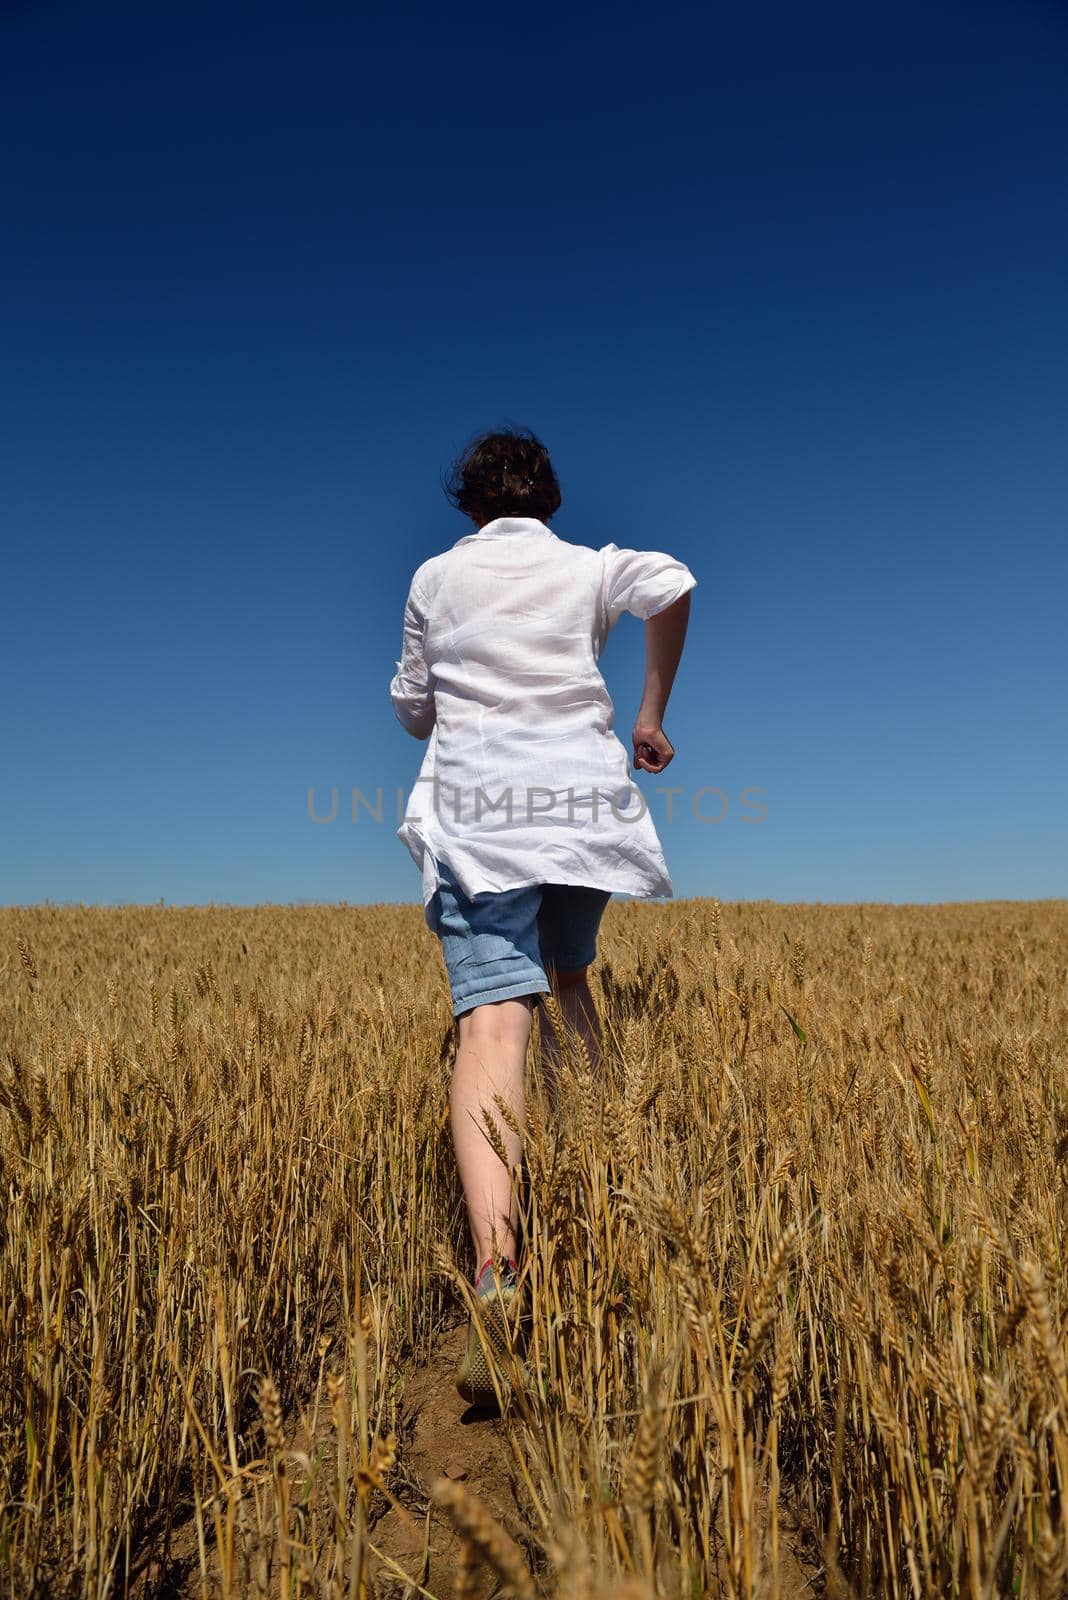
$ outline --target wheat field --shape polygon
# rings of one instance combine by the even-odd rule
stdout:
[[[608,906],[593,981],[604,1028],[604,1072],[597,1077],[573,1041],[559,1114],[546,1107],[531,1046],[525,1167],[517,1172],[529,1322],[495,1417],[467,1422],[444,1363],[469,1308],[470,1249],[447,1123],[453,1024],[441,955],[416,906],[200,909],[32,907],[0,910],[3,1014],[0,1048],[0,1573],[9,1596],[398,1596],[719,1597],[1056,1597],[1068,1594],[1065,1157],[1068,1152],[1068,905],[813,906],[687,900]]]

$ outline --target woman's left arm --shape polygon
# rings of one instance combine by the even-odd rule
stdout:
[[[403,626],[402,654],[390,686],[391,699],[397,718],[408,732],[418,739],[427,739],[435,724],[436,713],[431,676],[425,660],[423,638],[426,614],[423,596],[413,580],[405,607]]]

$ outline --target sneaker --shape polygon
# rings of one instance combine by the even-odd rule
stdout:
[[[467,1348],[455,1372],[455,1386],[463,1398],[473,1405],[490,1405],[497,1403],[498,1393],[494,1383],[491,1361],[495,1358],[502,1367],[506,1367],[510,1358],[509,1329],[514,1346],[517,1310],[519,1303],[518,1268],[515,1260],[507,1259],[501,1263],[499,1288],[494,1278],[492,1259],[483,1264],[475,1283],[475,1294],[481,1315],[482,1327],[480,1331],[473,1316],[469,1318]]]

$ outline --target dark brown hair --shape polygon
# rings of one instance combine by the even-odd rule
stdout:
[[[475,518],[480,526],[501,516],[521,516],[547,521],[561,505],[560,487],[546,448],[530,430],[525,428],[509,428],[505,430],[482,432],[471,441],[454,464],[442,486],[451,504],[467,515]]]

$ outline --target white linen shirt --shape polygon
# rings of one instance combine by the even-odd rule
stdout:
[[[396,717],[412,735],[430,741],[397,834],[421,869],[424,912],[440,880],[439,863],[447,864],[465,896],[547,882],[591,886],[646,898],[674,893],[663,852],[644,797],[630,776],[630,755],[614,732],[614,707],[597,662],[607,634],[625,610],[646,620],[697,585],[690,568],[667,554],[606,545],[597,550],[565,541],[537,519],[501,516],[424,562],[414,574],[404,612],[402,654],[389,690]]]

